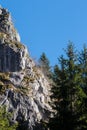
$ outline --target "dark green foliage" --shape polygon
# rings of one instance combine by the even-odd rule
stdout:
[[[57,113],[56,113],[54,118],[50,119],[50,121],[49,125],[50,130],[56,129],[54,130],[86,130],[87,128],[87,90],[87,49],[85,46],[84,48],[79,55],[76,53],[74,45],[70,42],[68,45],[66,50],[65,51],[65,57],[63,56],[62,55],[59,59],[58,57],[59,65],[55,65],[53,75],[53,80],[55,84],[54,85],[52,89],[53,94],[52,97],[54,104],[53,109],[55,109]]]
[[[23,120],[21,121],[20,121],[16,130],[29,130],[28,127],[28,122]]]
[[[29,130],[28,127],[28,122],[24,120],[18,121],[18,122],[14,124],[10,122],[10,120],[12,116],[13,115],[9,112],[6,112],[6,107],[0,107],[0,130]]]
[[[6,108],[4,107],[0,107],[0,130],[16,130],[17,126],[17,124],[15,124],[11,125],[9,121],[10,117],[11,119],[11,114],[6,112]]]

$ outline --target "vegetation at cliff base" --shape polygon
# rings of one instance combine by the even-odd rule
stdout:
[[[4,107],[0,107],[0,130],[16,130],[17,126],[17,124],[12,124],[10,123],[11,113],[6,112],[6,108]]]

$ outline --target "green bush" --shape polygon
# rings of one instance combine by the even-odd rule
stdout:
[[[11,118],[11,114],[6,112],[6,108],[4,107],[0,107],[0,130],[16,130],[17,126],[17,124],[10,125],[9,119]]]

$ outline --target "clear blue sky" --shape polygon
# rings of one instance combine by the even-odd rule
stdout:
[[[57,63],[57,57],[59,57],[62,53],[63,55],[63,48],[66,48],[67,44],[69,40],[73,42],[75,45],[77,49],[81,49],[84,43],[87,43],[87,0],[1,0],[1,5],[6,8],[11,12],[15,26],[20,34],[22,43],[26,44],[28,46],[30,53],[32,57],[38,59],[42,52],[45,52],[51,63],[51,65],[55,65],[53,64]]]

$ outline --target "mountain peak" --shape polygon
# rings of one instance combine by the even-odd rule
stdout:
[[[8,38],[14,41],[19,41],[20,43],[20,37],[18,33],[14,27],[12,20],[11,15],[8,11],[7,9],[0,7],[0,32],[6,35],[8,36],[6,37],[10,37]]]

